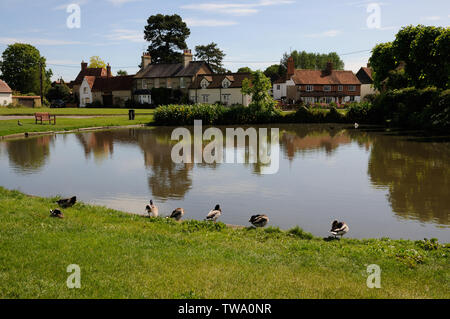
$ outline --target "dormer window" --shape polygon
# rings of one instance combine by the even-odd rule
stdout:
[[[229,88],[230,84],[231,84],[229,80],[225,78],[222,83],[222,86],[224,89]]]
[[[205,79],[202,80],[200,85],[202,89],[206,89],[209,85],[209,82]]]

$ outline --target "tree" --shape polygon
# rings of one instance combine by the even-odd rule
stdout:
[[[182,55],[179,50],[187,49],[186,39],[190,36],[190,31],[185,22],[183,22],[180,16],[176,14],[172,15],[166,15],[158,14],[149,17],[147,21],[147,25],[144,30],[144,39],[150,43],[147,52],[151,55],[153,63],[177,63],[181,61]]]
[[[272,83],[274,82],[286,74],[286,69],[280,65],[279,64],[275,64],[270,66],[264,71],[265,76],[271,79]]]
[[[344,66],[344,63],[341,59],[337,53],[333,52],[326,54],[312,53],[308,53],[304,51],[299,52],[295,50],[290,53],[285,53],[282,58],[281,63],[287,69],[287,61],[290,56],[294,58],[295,67],[299,69],[318,69],[322,70],[326,68],[328,62],[332,61],[333,65],[333,69],[338,70],[343,70]]]
[[[272,87],[270,79],[265,76],[263,72],[258,70],[252,73],[251,79],[244,79],[242,86],[241,93],[249,95],[252,97],[252,101],[250,107],[254,108],[256,111],[273,110],[276,103],[270,95],[269,92]]]
[[[106,68],[106,63],[98,56],[92,56],[90,59],[90,63],[88,67],[91,68]]]
[[[216,43],[213,42],[207,45],[199,45],[195,47],[195,56],[198,60],[202,60],[207,62],[211,68],[215,73],[222,73],[226,71],[223,67],[223,63],[222,62],[225,55],[223,51],[219,49]]]
[[[254,72],[250,69],[252,68],[247,67],[242,67],[238,69],[237,73],[251,73]]]
[[[46,97],[49,101],[56,100],[63,100],[67,101],[70,99],[71,95],[69,87],[64,83],[60,83],[62,84],[57,84],[49,89],[47,93]]]
[[[127,71],[123,70],[118,70],[117,72],[117,76],[126,76],[128,75]]]
[[[369,63],[374,72],[372,76],[373,78],[375,88],[381,90],[383,86],[382,84],[384,80],[388,78],[390,71],[395,69],[399,64],[395,61],[392,45],[392,41],[387,43],[382,43],[375,46],[372,51],[372,55],[370,59],[369,58]]]
[[[22,93],[27,93],[40,94],[40,70],[42,70],[43,86],[43,94],[45,94],[51,85],[50,79],[52,75],[51,69],[46,70],[46,59],[40,55],[40,51],[30,44],[14,43],[16,44],[9,45],[2,54],[2,61],[0,64],[1,78],[10,86],[12,90],[21,92]]]

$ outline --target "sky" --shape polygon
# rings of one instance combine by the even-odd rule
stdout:
[[[67,81],[73,80],[79,72],[81,60],[88,61],[91,56],[99,56],[111,65],[113,73],[121,69],[133,74],[138,71],[141,56],[148,46],[143,37],[143,31],[149,16],[156,14],[179,14],[191,30],[191,34],[187,41],[189,48],[214,42],[225,52],[224,66],[233,71],[244,66],[263,70],[269,65],[279,63],[283,53],[298,50],[322,53],[337,52],[345,62],[345,69],[356,71],[367,64],[371,49],[378,43],[392,41],[400,28],[406,25],[419,25],[450,26],[450,0],[387,0],[383,2],[350,0],[335,1],[327,0],[222,0],[218,1],[208,0],[61,0],[0,0],[0,52],[15,42],[28,43],[36,46],[47,60],[47,66],[53,70],[53,79],[62,77]],[[69,28],[67,21],[72,12],[66,12],[69,4],[77,4],[80,9],[80,28]]]

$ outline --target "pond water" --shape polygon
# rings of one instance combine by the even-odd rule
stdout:
[[[422,138],[377,131],[359,130],[338,126],[298,125],[280,125],[280,156],[278,173],[270,175],[260,174],[265,166],[258,163],[224,164],[174,164],[171,159],[171,151],[175,142],[170,140],[173,128],[165,127],[134,129],[125,129],[45,136],[0,142],[0,185],[10,189],[17,189],[26,193],[41,196],[76,196],[83,201],[143,215],[148,200],[153,198],[162,214],[169,214],[175,207],[183,207],[186,212],[185,218],[201,220],[216,203],[221,204],[223,214],[220,220],[228,224],[248,225],[249,215],[265,212],[270,218],[270,225],[286,229],[297,225],[317,236],[327,236],[332,221],[336,219],[346,221],[350,228],[348,237],[361,238],[378,238],[385,237],[411,239],[436,238],[444,242],[450,242],[449,222],[450,206],[450,143],[430,141]]]

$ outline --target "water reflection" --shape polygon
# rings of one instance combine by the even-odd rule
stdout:
[[[333,210],[333,200],[340,200],[353,211],[353,225],[359,217],[365,224],[364,216],[358,216],[361,207],[365,207],[368,198],[373,199],[376,205],[371,214],[376,214],[378,209],[383,218],[393,213],[401,220],[418,221],[442,226],[449,225],[450,203],[450,143],[442,143],[409,141],[407,137],[387,135],[383,133],[349,129],[341,126],[295,125],[280,125],[281,172],[273,176],[261,175],[262,163],[230,165],[226,164],[174,164],[171,159],[171,151],[175,142],[171,140],[172,128],[160,127],[149,129],[127,129],[91,132],[58,136],[51,135],[28,139],[7,141],[0,144],[0,162],[7,157],[10,165],[0,167],[0,177],[15,172],[6,178],[1,178],[1,186],[15,187],[18,182],[22,188],[23,181],[15,175],[28,174],[26,182],[31,185],[49,181],[42,177],[45,167],[58,174],[72,167],[77,172],[86,172],[85,180],[97,179],[94,187],[84,180],[80,182],[84,189],[92,193],[93,198],[101,192],[115,194],[119,188],[122,196],[136,199],[132,185],[136,179],[136,189],[140,189],[137,182],[145,173],[150,196],[161,201],[187,199],[191,190],[197,190],[190,196],[203,200],[206,189],[229,189],[220,194],[222,201],[232,200],[236,206],[249,205],[244,198],[237,198],[240,190],[248,189],[255,194],[255,201],[264,201],[263,187],[254,186],[253,175],[257,177],[256,183],[266,186],[269,182],[272,198],[267,201],[282,199],[292,204],[277,203],[284,210],[289,211],[288,206],[299,201],[298,194],[314,192],[313,186],[323,190],[323,202],[329,201],[328,209],[324,209],[323,220],[328,220]],[[353,162],[355,167],[367,167],[362,170],[353,169],[351,164],[347,164],[349,171],[340,172],[333,166],[326,168],[323,156],[328,160]],[[238,155],[247,159],[259,151],[248,147],[238,151]],[[120,183],[112,185],[111,179],[119,168],[124,170]],[[361,187],[367,193],[376,192],[366,198],[362,198]],[[105,178],[103,189],[98,190],[106,173],[111,175],[109,179]],[[338,199],[329,196],[343,196],[342,194],[354,197]],[[88,166],[92,157],[96,166]],[[296,192],[292,196],[285,188]],[[201,178],[203,184],[193,183]],[[30,174],[36,174],[36,180],[31,178]],[[319,175],[322,170],[329,175]],[[130,193],[124,195],[125,187]],[[386,212],[382,205],[389,207]],[[80,178],[74,174],[73,180]],[[320,177],[310,178],[315,174]],[[312,182],[306,183],[309,177]],[[75,148],[81,147],[81,152]]]

